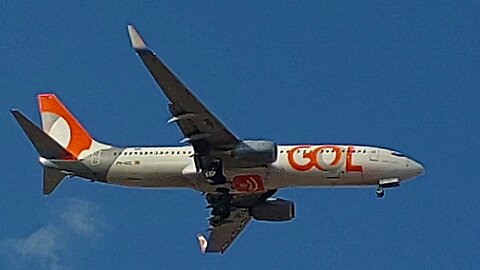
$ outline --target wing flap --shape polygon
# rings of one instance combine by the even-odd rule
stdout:
[[[250,215],[249,208],[259,203],[263,202],[274,194],[277,190],[269,190],[264,193],[240,194],[236,194],[228,197],[229,204],[233,209],[227,218],[223,218],[213,215],[215,209],[212,209],[212,215],[209,220],[210,228],[207,237],[201,234],[197,235],[197,239],[202,253],[224,253],[246,227],[248,223],[252,218]],[[210,207],[214,208],[223,202],[225,204],[225,197],[219,194],[211,194],[207,193],[206,196],[207,201]]]
[[[209,235],[207,240],[203,235],[198,235],[199,242],[202,252],[220,253],[224,253],[227,248],[233,243],[236,238],[243,230],[251,219],[251,217],[249,214],[248,209],[240,208],[235,210],[231,212],[230,217],[220,220],[215,217],[210,221],[211,226]]]

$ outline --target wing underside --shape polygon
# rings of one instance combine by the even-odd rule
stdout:
[[[224,253],[240,234],[252,218],[250,214],[250,209],[257,204],[265,202],[266,199],[269,198],[275,194],[276,190],[270,190],[264,193],[227,195],[223,194],[206,194],[207,201],[212,209],[212,214],[209,220],[210,228],[207,237],[201,234],[197,235],[200,248],[203,253]],[[222,215],[220,209],[226,206],[231,210],[226,217]]]
[[[246,226],[251,219],[248,209],[244,208],[240,208],[232,211],[229,217],[224,219],[215,216],[210,219],[211,228],[209,230],[209,234],[206,239],[206,237],[202,235],[198,235],[199,242],[202,252],[220,253],[224,253],[227,248],[232,244],[235,239],[241,232]]]
[[[188,88],[154,52],[149,49],[133,26],[129,25],[128,29],[132,45],[142,61],[156,82],[170,102],[169,107],[172,117],[168,122],[177,124],[184,136],[181,143],[191,143],[197,154],[206,155],[212,150],[219,150],[231,148],[239,142],[236,136],[231,133],[227,128],[218,118],[205,107],[202,103]]]
[[[128,30],[132,46],[154,79],[169,101],[169,110],[172,116],[168,123],[176,123],[184,137],[180,143],[190,143],[195,151],[194,158],[197,171],[204,172],[212,168],[212,164],[222,169],[220,161],[226,157],[230,157],[228,151],[234,149],[241,141],[211,112],[205,106],[154,52],[148,48],[143,40],[133,26],[129,25]],[[208,204],[212,211],[209,221],[209,233],[205,236],[201,234],[197,236],[202,252],[210,252],[223,253],[234,241],[252,218],[249,210],[256,204],[261,203],[274,194],[276,190],[271,190],[264,193],[239,194],[231,195],[228,190],[224,192],[210,193],[205,194]]]

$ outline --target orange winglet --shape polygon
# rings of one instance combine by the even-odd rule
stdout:
[[[64,119],[68,125],[70,134],[70,141],[68,142],[67,149],[69,152],[78,157],[80,153],[84,150],[89,149],[93,141],[89,134],[73,116],[54,94],[40,94],[37,96],[39,105],[39,109],[41,113],[52,113]]]

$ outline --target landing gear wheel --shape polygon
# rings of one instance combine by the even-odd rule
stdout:
[[[217,160],[219,161],[216,161],[212,162],[209,169],[205,170],[203,174],[204,176],[210,184],[214,185],[218,185],[225,184],[226,182],[226,178],[223,174],[223,167],[221,161]]]
[[[217,172],[214,170],[208,170],[204,172],[205,179],[206,178],[213,178],[216,174]]]
[[[230,194],[230,190],[228,188],[220,187],[215,190],[223,195],[221,196],[224,196],[225,199],[226,197],[229,201],[231,198],[229,192]]]
[[[225,219],[229,217],[231,212],[231,208],[230,210],[232,196],[229,194],[230,190],[226,188],[220,188],[222,187],[216,189],[216,191],[220,193],[217,198],[213,201],[212,202],[212,208],[213,208],[211,213],[213,216],[217,216],[221,219]]]
[[[205,170],[204,173],[205,178],[209,179],[210,178],[214,178],[220,170],[221,168],[217,162],[212,162],[209,169]]]
[[[378,188],[377,186],[376,193],[377,198],[382,198],[385,194],[385,192],[383,188],[379,186]]]
[[[222,219],[228,218],[230,215],[230,208],[228,204],[223,204],[223,203],[219,205],[212,210],[212,215],[217,216],[218,216]]]

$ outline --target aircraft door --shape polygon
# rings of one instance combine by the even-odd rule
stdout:
[[[375,149],[370,149],[369,154],[371,162],[372,161],[378,161],[379,159],[379,150]]]

